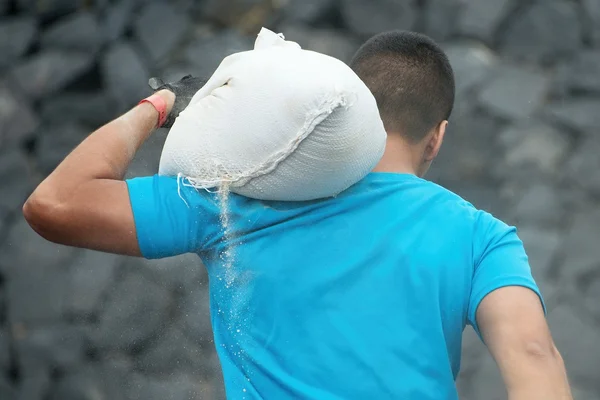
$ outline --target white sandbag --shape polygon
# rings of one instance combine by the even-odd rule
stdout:
[[[373,96],[367,87],[347,65],[332,57],[301,49],[299,45],[263,28],[256,41],[254,50],[234,54],[224,59],[206,85],[196,93],[188,106],[177,118],[167,137],[160,160],[159,174],[186,177],[185,181],[198,188],[215,188],[227,183],[231,191],[248,197],[266,200],[296,201],[317,199],[336,195],[365,177],[379,161],[385,148],[386,134]]]

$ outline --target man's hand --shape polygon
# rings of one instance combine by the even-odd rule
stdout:
[[[165,83],[159,78],[154,77],[149,79],[149,85],[153,90],[158,91],[166,89],[174,93],[176,97],[174,105],[163,126],[165,128],[171,128],[175,120],[183,110],[187,107],[195,93],[205,85],[207,81],[203,78],[199,78],[188,75],[176,82],[169,83]]]
[[[563,361],[553,342],[543,311],[540,300],[536,293],[526,287],[510,286],[495,290],[485,297],[480,304],[477,311],[477,322],[484,341],[498,365],[506,385],[510,400],[568,400],[572,399]]]

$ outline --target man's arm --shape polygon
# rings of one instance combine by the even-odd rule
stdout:
[[[24,216],[33,229],[46,239],[55,243],[121,254],[140,256],[140,251],[136,237],[135,225],[127,186],[123,179],[129,165],[138,149],[154,130],[158,119],[158,112],[151,104],[142,103],[120,117],[95,131],[67,156],[63,162],[40,184],[25,203],[23,209]],[[156,93],[166,101],[168,114],[173,106],[175,95],[169,90],[162,90]]]
[[[477,322],[484,341],[498,365],[507,388],[509,400],[557,400],[572,399],[566,372],[562,358],[554,344],[547,324],[541,302],[537,294],[528,288],[517,286],[507,286],[489,293],[481,302],[477,311]]]

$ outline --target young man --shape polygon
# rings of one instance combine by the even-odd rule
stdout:
[[[375,172],[336,198],[300,203],[263,202],[232,195],[228,205],[232,236],[223,234],[216,195],[178,185],[176,178],[153,176],[122,181],[126,169],[136,150],[156,126],[157,113],[151,104],[142,104],[92,134],[37,188],[23,208],[28,222],[44,237],[54,242],[117,253],[155,258],[197,252],[209,271],[212,325],[230,399],[457,399],[455,380],[459,371],[462,332],[466,324],[472,325],[489,348],[504,378],[511,399],[570,399],[565,368],[549,332],[539,291],[532,277],[524,249],[514,229],[439,186],[421,179],[440,149],[454,100],[454,77],[447,59],[438,46],[425,36],[407,32],[388,32],[370,39],[358,52],[351,66],[375,94],[389,137],[386,152]],[[193,81],[156,92],[170,109],[176,95],[184,104]]]

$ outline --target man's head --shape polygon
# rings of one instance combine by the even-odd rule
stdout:
[[[350,63],[351,67],[370,89],[376,99],[384,125],[388,134],[388,147],[380,168],[386,170],[394,169],[395,160],[410,158],[411,169],[418,175],[424,174],[438,153],[453,106],[455,92],[454,75],[448,59],[443,51],[432,39],[419,33],[404,31],[391,31],[376,35],[361,46]],[[400,146],[405,150],[399,153]]]

